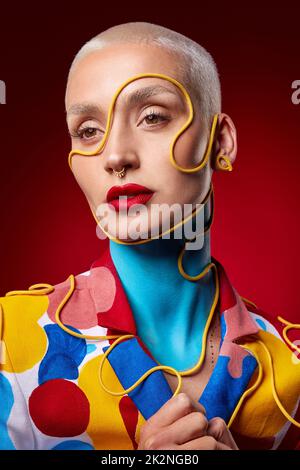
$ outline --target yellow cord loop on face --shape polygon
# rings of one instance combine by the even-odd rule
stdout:
[[[184,86],[177,80],[167,75],[158,73],[142,73],[132,77],[127,80],[118,88],[113,97],[109,108],[106,128],[102,139],[95,151],[83,151],[79,149],[74,149],[70,151],[68,158],[68,162],[71,169],[72,170],[71,160],[73,155],[92,156],[98,155],[103,149],[108,137],[109,132],[111,128],[114,107],[117,99],[122,90],[129,84],[139,79],[148,77],[151,78],[161,78],[169,81],[179,88],[183,94],[187,103],[189,111],[189,116],[186,123],[182,127],[176,134],[171,144],[170,151],[170,160],[174,167],[185,173],[193,173],[202,169],[207,162],[210,156],[214,139],[215,132],[218,120],[218,113],[214,116],[212,124],[211,131],[207,147],[204,155],[199,165],[193,168],[184,168],[177,164],[174,157],[173,151],[176,142],[182,133],[189,127],[193,120],[194,114],[193,105],[189,94]]]
[[[83,151],[79,149],[74,149],[70,151],[68,159],[69,165],[72,171],[71,159],[74,155],[93,156],[100,154],[108,138],[112,123],[114,107],[117,99],[122,90],[129,84],[141,78],[161,78],[167,80],[172,83],[181,90],[187,103],[189,114],[187,121],[176,134],[173,139],[170,148],[170,160],[172,165],[178,170],[185,173],[194,173],[200,170],[206,165],[209,160],[212,150],[218,119],[218,114],[214,115],[211,127],[210,134],[205,153],[200,163],[195,168],[184,168],[177,164],[174,155],[174,147],[181,134],[189,127],[193,120],[194,114],[193,105],[189,94],[183,85],[175,79],[167,75],[158,73],[143,73],[134,76],[125,81],[116,91],[109,107],[107,123],[103,137],[97,148],[93,151]],[[159,238],[171,232],[197,214],[201,209],[201,207],[193,211],[188,217],[158,236],[130,242],[120,240],[110,235],[101,225],[92,208],[91,209],[94,218],[104,234],[110,239],[120,244],[128,245],[129,244],[134,244],[134,245],[146,243],[156,238]],[[203,204],[204,204],[209,196],[213,193],[212,183],[208,193]]]

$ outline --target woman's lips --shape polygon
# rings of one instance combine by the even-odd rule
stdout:
[[[112,204],[116,210],[117,211],[130,209],[129,208],[136,204],[146,204],[150,199],[153,195],[155,193],[151,192],[153,193],[143,193],[135,194],[134,196],[126,195],[122,195],[117,199],[113,199],[109,201],[109,204]]]
[[[120,186],[113,186],[107,193],[107,198],[106,196],[107,203],[112,204],[117,211],[122,210],[126,210],[135,204],[146,204],[153,195],[155,193],[148,188],[144,186],[139,185],[135,183],[130,183]]]

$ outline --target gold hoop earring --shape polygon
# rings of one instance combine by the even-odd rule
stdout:
[[[232,165],[229,158],[226,155],[219,153],[216,158],[216,166],[218,170],[227,171],[232,171],[233,169]],[[225,163],[225,164],[223,163],[224,161]]]

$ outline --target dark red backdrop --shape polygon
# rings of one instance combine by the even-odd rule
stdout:
[[[260,5],[234,8],[232,3],[220,6],[215,2],[210,2],[210,6],[167,3],[126,4],[122,7],[114,8],[100,2],[88,2],[66,6],[49,3],[42,9],[32,5],[1,7],[0,56],[0,79],[7,83],[7,104],[0,107],[1,167],[0,177],[1,193],[0,296],[9,290],[27,288],[30,284],[40,282],[59,283],[70,274],[85,271],[99,254],[100,243],[95,234],[95,224],[84,198],[74,180],[67,164],[69,140],[66,130],[64,110],[64,91],[68,69],[74,55],[83,43],[97,33],[115,24],[131,21],[148,21],[164,25],[189,36],[203,45],[212,53],[218,65],[223,88],[223,111],[229,114],[237,125],[239,150],[234,172],[215,175],[216,212],[212,233],[214,254],[225,266],[233,283],[240,293],[256,302],[264,309],[299,322],[298,267],[300,256],[298,249],[298,203],[300,194],[299,173],[300,165],[299,144],[300,106],[293,105],[291,99],[291,82],[300,78],[299,6],[273,7]]]

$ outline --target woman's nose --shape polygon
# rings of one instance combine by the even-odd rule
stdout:
[[[139,159],[133,136],[129,129],[125,126],[117,125],[119,126],[112,126],[108,135],[106,144],[103,150],[104,168],[108,173],[113,173],[113,170],[120,171],[125,167],[128,171],[129,168],[136,169],[141,165]]]

